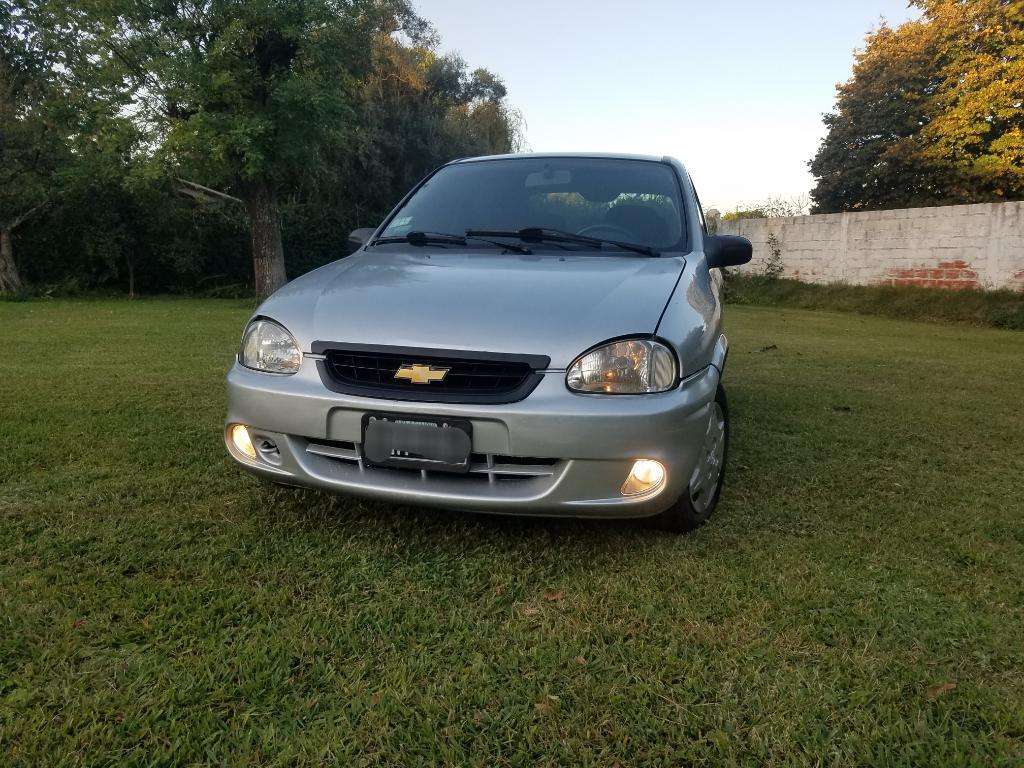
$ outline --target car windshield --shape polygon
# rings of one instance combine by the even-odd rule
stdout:
[[[679,185],[672,167],[656,161],[599,158],[544,157],[485,160],[448,165],[433,175],[391,219],[381,237],[403,237],[412,232],[464,235],[467,230],[501,232],[540,228],[651,247],[658,251],[681,250],[684,230]],[[545,243],[550,247],[593,249],[591,244]]]

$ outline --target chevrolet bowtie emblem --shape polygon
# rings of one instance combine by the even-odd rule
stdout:
[[[427,384],[437,381],[442,381],[450,370],[449,368],[432,366],[420,364],[403,364],[397,371],[394,376],[395,379],[403,379],[415,384]]]

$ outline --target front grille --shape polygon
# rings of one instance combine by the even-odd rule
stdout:
[[[318,343],[313,349],[322,348],[321,376],[327,386],[336,391],[373,397],[434,402],[463,402],[502,403],[520,401],[539,383],[541,376],[538,372],[549,364],[549,358],[490,353],[450,352],[383,347],[372,348]],[[416,383],[396,376],[400,368],[409,366],[427,366],[432,374],[445,370],[444,378],[426,383]]]
[[[419,357],[377,353],[363,353],[338,350],[328,352],[326,358],[328,369],[334,378],[342,382],[366,386],[382,386],[413,390],[431,389],[467,393],[485,393],[508,392],[518,388],[533,371],[526,363],[514,363]],[[426,365],[436,369],[448,369],[444,379],[426,384],[418,384],[395,378],[400,366],[415,364]]]
[[[558,459],[535,457],[518,457],[475,453],[471,455],[469,472],[463,476],[449,473],[438,473],[448,482],[482,480],[492,483],[499,481],[521,481],[554,476],[560,463]],[[361,444],[344,441],[310,440],[306,446],[306,453],[356,467],[365,472],[402,473],[419,474],[424,477],[436,474],[426,470],[394,468],[369,467],[364,463]]]

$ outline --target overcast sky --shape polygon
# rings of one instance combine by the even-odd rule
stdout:
[[[813,183],[806,166],[823,136],[821,116],[834,102],[835,84],[850,77],[853,51],[883,17],[893,26],[913,16],[903,0],[740,0],[735,2],[562,0],[487,2],[479,0],[415,0],[419,12],[434,23],[442,38],[442,50],[459,52],[473,67],[484,66],[503,77],[511,102],[524,113],[530,150],[626,152],[676,156],[689,168],[705,206],[728,210],[772,196],[806,195]]]

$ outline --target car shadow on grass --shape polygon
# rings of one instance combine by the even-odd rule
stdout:
[[[317,537],[356,536],[389,552],[405,549],[412,556],[422,555],[424,549],[451,554],[469,555],[482,553],[514,559],[527,559],[541,550],[548,553],[571,552],[573,563],[589,555],[603,557],[612,554],[632,559],[660,542],[692,538],[658,531],[642,520],[611,520],[501,515],[450,510],[439,508],[395,505],[309,490],[265,487],[260,494],[262,515],[271,527],[281,526]]]

